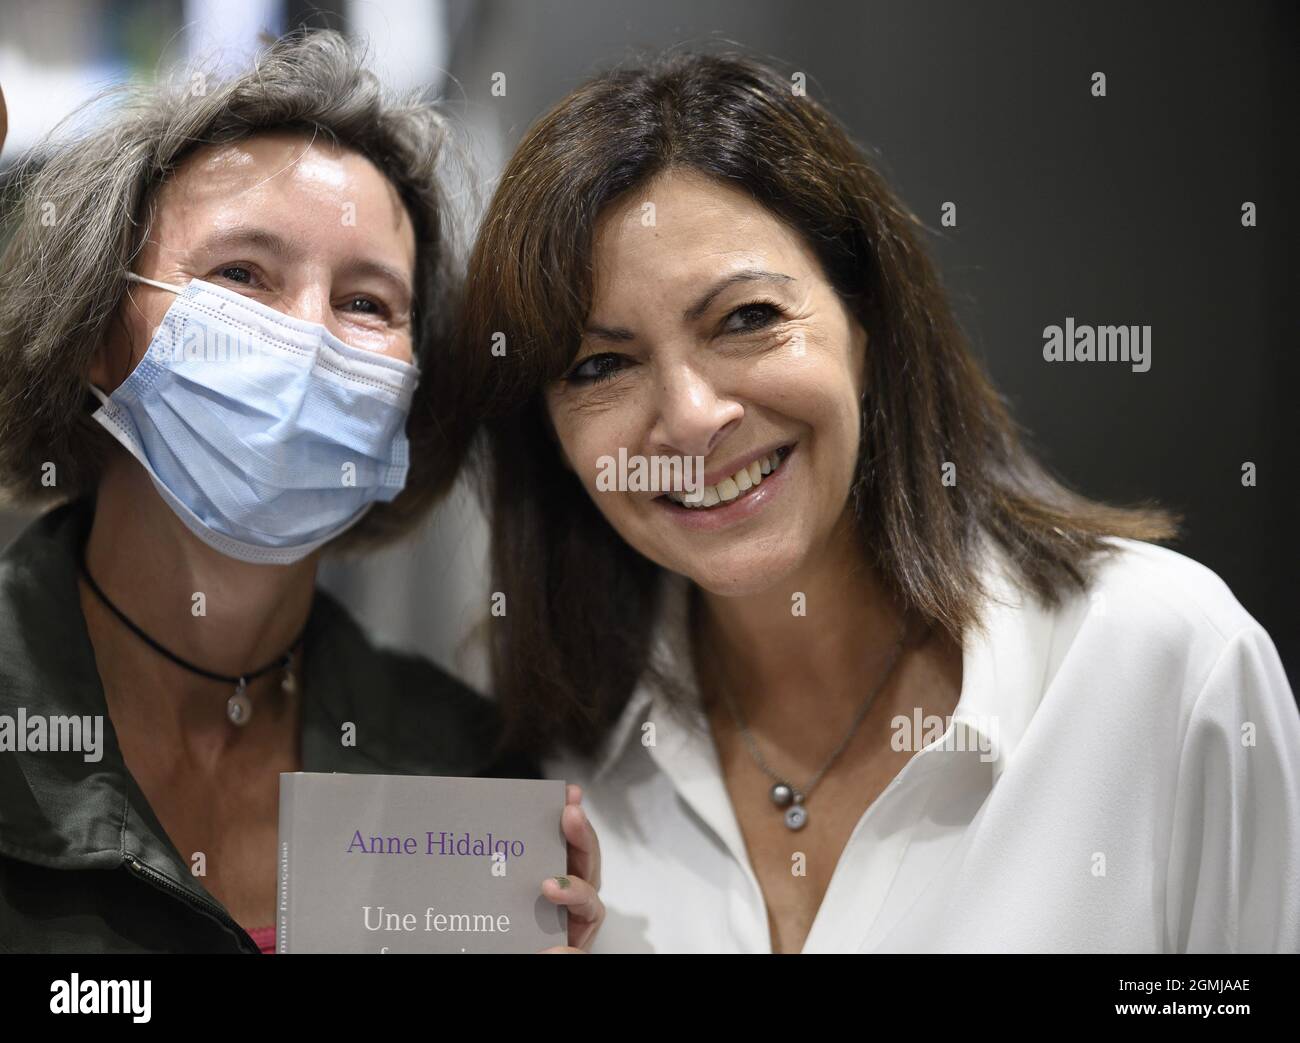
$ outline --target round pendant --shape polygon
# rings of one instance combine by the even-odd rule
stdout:
[[[244,726],[251,716],[251,701],[245,693],[245,686],[242,682],[235,692],[230,696],[227,703],[227,716],[231,723],[237,726]]]
[[[777,808],[784,808],[790,806],[793,800],[794,795],[791,787],[784,783],[777,783],[771,788],[770,795],[772,801]]]
[[[807,822],[808,814],[806,808],[801,804],[794,804],[786,809],[784,817],[787,828],[793,831],[801,830]]]

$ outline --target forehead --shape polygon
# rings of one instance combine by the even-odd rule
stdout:
[[[339,239],[363,242],[414,263],[415,239],[413,224],[397,189],[366,157],[324,139],[289,133],[267,133],[232,143],[202,147],[187,157],[158,191],[152,216],[158,238],[163,239],[250,221],[275,228],[287,237],[317,241],[334,233]]]
[[[652,286],[697,290],[701,280],[728,269],[748,266],[775,267],[796,277],[815,269],[815,258],[798,233],[745,191],[693,171],[670,170],[616,200],[598,217],[593,236],[594,296],[645,293]]]

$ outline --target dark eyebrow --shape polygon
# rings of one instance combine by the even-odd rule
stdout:
[[[778,282],[792,282],[796,280],[791,276],[759,269],[751,268],[737,271],[719,281],[706,291],[696,303],[684,311],[683,318],[687,321],[693,321],[702,316],[712,302],[722,291],[739,282],[757,281]]]
[[[739,270],[724,278],[714,285],[694,304],[683,312],[684,319],[689,322],[697,319],[703,314],[714,299],[724,290],[735,283],[751,281],[788,282],[796,281],[793,276],[761,269],[752,268]],[[588,324],[584,329],[584,333],[598,339],[622,342],[634,340],[636,335],[629,329]]]
[[[630,341],[635,339],[635,335],[632,331],[625,328],[612,328],[588,323],[584,328],[584,334],[598,339],[622,342]]]

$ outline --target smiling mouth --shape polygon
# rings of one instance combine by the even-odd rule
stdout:
[[[661,498],[670,500],[679,507],[696,511],[707,511],[727,506],[757,490],[765,480],[780,469],[794,448],[794,444],[778,447],[770,454],[755,461],[714,485],[704,486],[702,500],[691,502],[686,499],[688,494],[684,491],[664,493]]]

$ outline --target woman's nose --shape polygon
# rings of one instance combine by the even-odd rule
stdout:
[[[744,411],[742,405],[693,367],[682,365],[662,375],[657,392],[657,414],[650,436],[652,445],[688,456],[708,456],[726,432],[740,420]]]
[[[323,325],[336,333],[329,288],[324,286],[311,285],[300,288],[285,304],[285,310],[293,317],[304,321]]]

